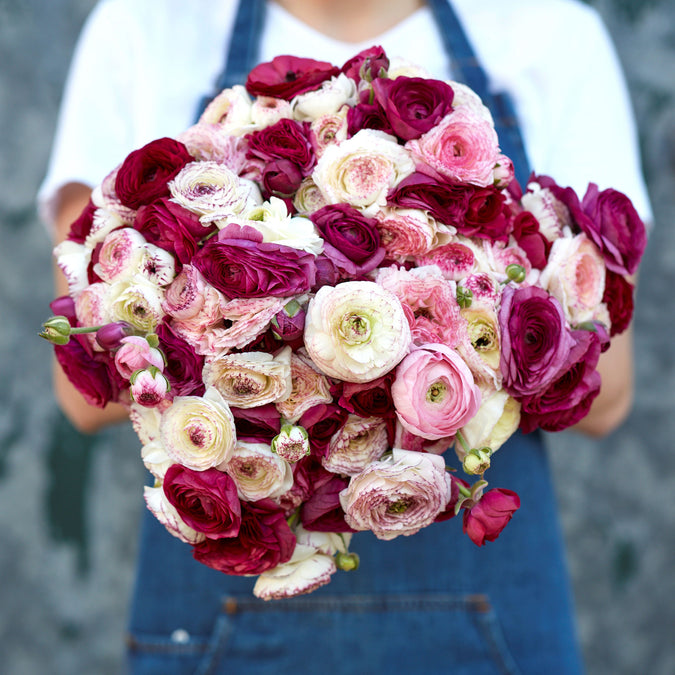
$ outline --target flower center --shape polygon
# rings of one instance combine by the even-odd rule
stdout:
[[[406,512],[413,502],[412,497],[405,497],[394,502],[390,502],[387,507],[387,514],[401,514]]]
[[[232,379],[230,389],[237,396],[245,396],[258,393],[260,389],[257,382],[252,378],[245,375],[238,375]]]
[[[431,384],[426,393],[426,400],[431,403],[440,403],[444,400],[447,390],[447,386],[441,379]]]
[[[367,317],[355,314],[350,314],[343,319],[341,332],[346,342],[350,344],[357,344],[365,342],[369,339],[371,331],[370,322]]]

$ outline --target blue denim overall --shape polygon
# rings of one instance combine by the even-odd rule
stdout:
[[[262,602],[251,595],[255,579],[228,576],[193,561],[190,547],[170,536],[149,512],[144,517],[128,644],[128,664],[133,675],[247,673],[254,675],[290,673],[402,673],[494,675],[571,675],[583,672],[575,634],[570,590],[549,467],[539,434],[517,435],[496,453],[488,476],[491,486],[513,489],[521,496],[521,507],[498,540],[478,548],[462,533],[460,517],[431,526],[416,535],[382,543],[368,532],[354,534],[351,548],[360,555],[361,565],[356,573],[336,572],[331,583],[311,594],[283,601]],[[513,159],[520,179],[528,177],[527,160],[519,131],[507,99],[490,94],[485,76],[447,0],[429,0],[452,60],[454,78],[464,80],[491,106],[503,151]],[[265,8],[263,0],[242,0],[219,89],[242,81],[256,61]]]

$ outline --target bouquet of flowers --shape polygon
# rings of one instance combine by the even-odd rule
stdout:
[[[103,182],[54,254],[69,283],[69,295],[54,301],[42,335],[55,343],[56,357],[70,379],[92,405],[124,402],[141,442],[143,460],[156,482],[144,492],[148,507],[174,536],[192,546],[196,560],[231,575],[259,575],[253,592],[266,600],[309,592],[328,582],[336,569],[354,569],[359,557],[347,549],[353,532],[369,530],[385,541],[462,513],[464,531],[478,546],[498,536],[519,506],[518,495],[506,488],[487,488],[486,476],[495,452],[515,431],[560,430],[581,420],[600,388],[597,360],[613,336],[626,328],[632,314],[632,276],[645,244],[645,229],[626,196],[591,184],[583,199],[548,177],[533,175],[524,190],[514,181],[511,161],[501,153],[490,113],[467,86],[433,79],[408,64],[393,65],[380,47],[356,55],[343,66],[284,55],[253,69],[245,85],[225,90],[210,103],[198,122],[177,139],[161,138],[133,152]],[[448,469],[443,453],[453,446],[465,478]]]

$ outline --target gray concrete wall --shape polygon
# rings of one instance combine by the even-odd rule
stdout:
[[[72,431],[55,408],[50,392],[50,350],[34,336],[47,311],[50,294],[50,245],[34,211],[34,198],[48,155],[61,89],[73,43],[93,0],[0,0],[0,441],[0,670],[7,675],[118,673],[141,503],[140,490],[146,474],[138,458],[138,442],[126,428],[113,429],[93,438],[84,438]],[[549,439],[577,599],[580,631],[589,673],[600,675],[675,674],[672,628],[675,624],[673,562],[675,558],[673,499],[675,484],[675,370],[674,366],[675,210],[675,4],[670,0],[597,0],[624,62],[640,128],[646,174],[657,220],[641,277],[637,315],[637,395],[635,409],[625,427],[598,443],[568,433]]]

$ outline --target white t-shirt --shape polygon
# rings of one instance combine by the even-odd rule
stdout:
[[[134,149],[162,136],[175,136],[192,124],[198,100],[211,91],[223,64],[238,2],[231,0],[101,0],[88,18],[77,46],[65,90],[49,167],[38,196],[41,215],[48,225],[53,222],[54,204],[60,187],[72,181],[95,186]],[[584,194],[588,182],[621,190],[629,196],[644,219],[651,220],[651,208],[642,176],[632,109],[619,64],[608,35],[595,11],[575,0],[480,0],[454,0],[453,4],[495,90],[508,91],[515,103],[532,169]],[[430,10],[425,6],[385,34],[359,44],[339,42],[313,30],[271,1],[262,39],[261,62],[284,52],[329,61],[339,66],[362,49],[380,43],[390,57],[400,56],[421,66],[437,78],[451,78],[450,64]]]

